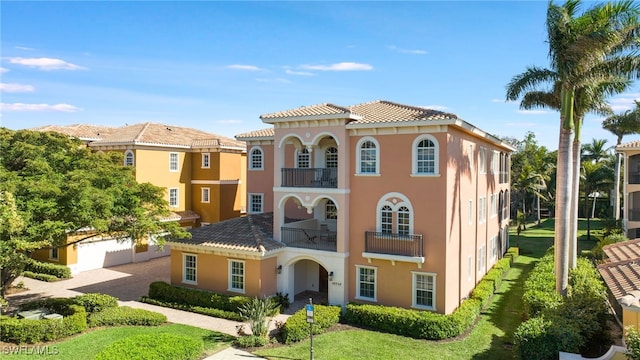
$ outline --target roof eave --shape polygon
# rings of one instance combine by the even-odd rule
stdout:
[[[284,122],[297,121],[327,120],[335,119],[356,120],[361,120],[362,116],[352,113],[340,113],[336,114],[326,114],[310,115],[296,116],[274,117],[266,117],[260,116],[260,119],[265,123],[271,124]]]

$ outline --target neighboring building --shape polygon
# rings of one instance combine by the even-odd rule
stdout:
[[[247,217],[192,230],[193,239],[172,242],[172,280],[174,284],[233,294],[260,296],[282,292],[292,296],[308,291],[326,293],[330,304],[344,305],[351,301],[429,310],[441,313],[452,313],[509,246],[508,236],[510,145],[449,113],[385,101],[376,101],[347,107],[322,104],[262,115],[262,121],[274,127],[235,136],[247,142]]]
[[[610,303],[613,307],[616,315],[624,327],[633,326],[640,330],[640,238],[604,246],[603,250],[606,256],[606,262],[597,267],[609,290]]]
[[[640,238],[640,140],[638,140],[617,146],[616,151],[622,153],[624,157],[623,194],[623,225],[625,229],[627,237],[631,239]]]
[[[123,164],[134,167],[137,182],[148,182],[166,189],[166,197],[173,214],[166,220],[179,221],[184,227],[195,227],[241,216],[244,212],[246,188],[246,146],[244,142],[190,128],[152,123],[143,123],[114,128],[88,125],[48,126],[33,129],[40,131],[55,131],[79,138],[95,151],[115,151],[123,153]],[[113,239],[91,238],[77,244],[56,250],[54,256],[44,250],[33,257],[66,264],[76,271],[114,265],[168,255],[169,251],[156,252],[152,243],[132,248],[130,243],[122,243]]]

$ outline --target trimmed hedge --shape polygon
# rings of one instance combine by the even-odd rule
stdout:
[[[4,319],[0,319],[0,340],[17,344],[26,343],[35,343],[60,339],[66,337],[82,332],[87,328],[86,313],[84,307],[71,303],[64,304],[64,301],[51,301],[51,306],[48,310],[63,315],[63,319],[52,319],[32,320],[12,318]],[[53,300],[70,300],[68,299],[50,299]]]
[[[152,282],[149,287],[149,298],[170,303],[176,303],[201,307],[206,308],[213,308],[231,312],[238,312],[238,308],[249,302],[251,298],[246,296],[230,296],[213,293],[201,290],[192,289],[171,285],[165,282]]]
[[[157,326],[166,322],[167,318],[165,315],[155,312],[142,309],[136,309],[126,306],[120,306],[122,307],[105,308],[107,309],[88,315],[88,323],[89,327],[106,326],[133,325],[140,326]]]
[[[52,275],[46,274],[36,273],[29,271],[23,271],[22,276],[28,277],[34,279],[47,282],[52,282],[60,280],[58,277]]]
[[[25,267],[25,271],[27,271],[38,274],[45,274],[54,276],[60,279],[66,279],[71,277],[71,272],[70,268],[64,265],[55,264],[51,263],[43,262],[33,259],[29,259]]]
[[[562,319],[548,320],[543,317],[534,317],[524,322],[519,326],[514,334],[514,350],[518,359],[557,359],[560,351],[575,353],[579,352],[580,347],[584,345],[583,339],[579,334],[579,330],[570,322]]]
[[[145,303],[181,310],[187,311],[204,315],[220,318],[236,321],[245,321],[238,313],[213,308],[189,305],[181,304],[182,303],[169,302],[153,299],[147,297],[143,297],[139,300]]]
[[[199,359],[204,347],[203,340],[182,335],[162,334],[140,334],[116,341],[97,354],[95,360],[119,360],[123,359],[132,360],[194,360]]]
[[[306,309],[301,309],[288,318],[282,329],[282,333],[283,341],[288,344],[294,342],[301,341],[309,336],[309,324],[306,320]],[[314,315],[313,334],[319,334],[324,333],[328,328],[338,323],[340,319],[341,307],[337,306],[314,305]]]
[[[107,294],[95,293],[89,293],[81,295],[74,297],[75,302],[85,307],[86,311],[89,313],[93,313],[102,311],[106,309],[118,307],[118,299],[115,297]]]

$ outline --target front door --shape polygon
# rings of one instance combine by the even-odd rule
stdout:
[[[319,292],[328,292],[328,273],[324,267],[320,266],[319,267],[319,281],[318,279],[319,287]]]

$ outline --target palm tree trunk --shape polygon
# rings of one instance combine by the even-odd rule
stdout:
[[[616,152],[615,176],[615,183],[614,188],[615,196],[613,213],[615,220],[619,220],[620,216],[620,206],[621,208],[620,199],[620,185],[621,171],[622,153]],[[622,137],[619,136],[617,141],[617,145],[621,145]]]
[[[574,135],[573,112],[574,90],[563,88],[561,92],[562,105],[558,153],[556,184],[556,214],[554,248],[554,266],[556,277],[556,291],[562,296],[566,296],[568,287],[569,257],[569,249],[571,225],[571,201],[573,172],[572,159],[572,146]]]
[[[579,196],[580,174],[580,152],[581,146],[579,138],[579,122],[575,128],[575,135],[572,150],[573,172],[571,188],[571,218],[570,223],[571,227],[570,231],[569,254],[569,269],[574,269],[577,265],[577,241],[578,219]]]
[[[541,224],[541,218],[540,201],[540,196],[541,195],[537,194],[537,225],[540,226]]]

